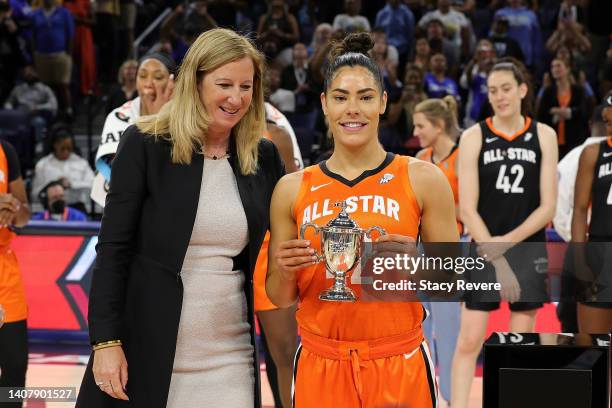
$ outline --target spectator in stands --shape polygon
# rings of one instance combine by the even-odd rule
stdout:
[[[3,2],[8,3],[11,9],[11,19],[18,25],[18,33],[20,37],[20,45],[28,63],[32,62],[31,50],[29,48],[30,44],[28,44],[32,38],[32,34],[30,17],[33,10],[30,0],[3,0]]]
[[[404,4],[400,4],[400,0],[387,0],[385,7],[377,13],[375,26],[383,28],[386,34],[388,44],[396,49],[399,55],[398,62],[398,66],[404,67],[408,57],[413,52],[413,44],[415,25],[415,20],[412,11]]]
[[[35,69],[33,66],[27,66],[22,70],[22,75],[24,82],[14,87],[4,105],[4,109],[16,109],[25,111],[29,113],[31,120],[31,124],[35,132],[36,142],[41,144],[45,137],[48,124],[55,118],[57,111],[57,101],[53,92],[49,87],[41,82]]]
[[[468,90],[468,97],[464,122],[464,127],[467,128],[479,121],[481,110],[488,97],[487,80],[488,74],[495,62],[496,55],[491,41],[487,39],[482,39],[478,43],[474,57],[467,65],[461,77],[460,82],[461,87]]]
[[[522,61],[524,60],[524,56],[520,46],[514,39],[508,36],[509,24],[508,17],[504,15],[497,15],[494,19],[491,35],[489,38],[492,43],[499,58],[507,57],[512,57]]]
[[[299,39],[299,30],[297,20],[293,15],[289,13],[285,0],[271,0],[266,14],[260,17],[257,30],[257,38],[259,43],[263,45],[263,50],[267,57],[273,59],[277,57],[285,49],[294,45]]]
[[[39,200],[43,205],[45,211],[34,214],[31,219],[34,220],[69,221],[87,221],[87,217],[85,213],[75,208],[68,206],[66,202],[64,185],[62,180],[52,181],[45,186],[38,195]]]
[[[553,59],[558,59],[565,61],[566,65],[570,67],[571,73],[571,82],[583,87],[586,100],[586,111],[589,117],[594,109],[596,102],[594,91],[587,79],[584,69],[575,63],[574,55],[568,47],[563,44],[556,52]],[[549,72],[548,71],[543,75],[542,85],[538,92],[536,99],[536,111],[537,111],[542,99],[543,93],[546,88],[552,85],[553,81]]]
[[[300,28],[300,41],[307,44],[311,42],[316,29],[320,25],[321,19],[318,10],[318,1],[314,0],[306,0],[301,2],[301,4],[295,14]]]
[[[375,28],[371,36],[374,42],[374,46],[370,52],[372,58],[379,68],[383,76],[384,86],[390,98],[394,98],[392,94],[396,88],[398,88],[397,80],[398,76],[398,53],[394,46],[388,44],[385,32],[380,28]]]
[[[312,112],[316,104],[318,104],[318,94],[312,82],[312,76],[308,62],[308,54],[306,46],[302,43],[296,43],[293,47],[293,53],[292,64],[288,66],[282,71],[280,84],[280,88],[289,90],[293,90],[295,101],[295,113],[303,113]]]
[[[200,1],[190,3],[186,10],[184,4],[177,5],[173,11],[164,21],[161,26],[160,33],[162,40],[170,42],[170,49],[164,50],[171,55],[176,63],[180,64],[190,46],[201,33],[217,26],[216,21],[209,15],[206,2]]]
[[[74,138],[70,129],[61,124],[57,124],[51,131],[50,139],[52,151],[46,156],[40,159],[35,167],[35,173],[32,184],[32,192],[36,197],[49,182],[57,180],[61,181],[68,194],[70,203],[80,203],[81,207],[87,202],[89,193],[93,180],[94,174],[87,161],[75,153],[75,147]]]
[[[295,95],[292,90],[281,88],[281,72],[277,66],[268,66],[265,72],[265,79],[264,81],[268,87],[269,101],[279,110],[284,113],[291,113],[295,112]]]
[[[455,77],[454,73],[456,72],[459,65],[460,57],[460,50],[451,41],[444,37],[444,26],[441,20],[437,19],[431,19],[426,26],[426,33],[430,49],[430,56],[434,53],[443,53],[446,58],[449,68],[450,76]]]
[[[110,83],[114,80],[116,73],[119,54],[119,34],[120,2],[119,0],[96,0],[95,5],[96,22],[95,31],[95,43],[98,49],[99,56],[98,65],[100,80],[105,83]]]
[[[537,114],[538,120],[555,128],[558,137],[559,151],[559,157],[563,157],[569,151],[583,142],[588,134],[587,122],[590,115],[587,111],[587,104],[583,87],[572,82],[570,68],[564,60],[554,59],[551,64],[551,75],[554,82],[544,90]]]
[[[37,72],[43,82],[54,88],[59,100],[62,113],[68,118],[72,118],[72,111],[71,96],[69,87],[72,69],[72,58],[75,29],[73,16],[67,9],[59,4],[58,0],[43,0],[43,7],[34,11],[31,16],[34,42],[34,61]]]
[[[308,48],[308,54],[311,58],[318,52],[329,44],[333,30],[331,24],[327,23],[320,23],[315,30],[312,39]]]
[[[95,17],[90,0],[64,0],[64,5],[72,14],[76,23],[74,45],[74,60],[78,68],[80,85],[79,89],[82,95],[87,95],[94,92],[97,85],[97,78],[95,52],[91,26],[95,25]]]
[[[118,73],[118,83],[111,88],[106,104],[105,115],[107,115],[114,109],[128,101],[133,99],[138,96],[138,93],[136,83],[136,78],[138,67],[138,61],[131,59],[124,62],[120,67]]]
[[[120,0],[119,37],[119,53],[118,53],[120,60],[124,60],[127,58],[133,57],[134,53],[133,47],[134,43],[134,30],[136,21],[137,11],[136,0]]]
[[[332,25],[334,30],[340,30],[349,33],[361,31],[365,31],[367,32],[371,31],[371,27],[367,18],[360,14],[361,10],[361,0],[344,0],[344,13],[336,15]]]
[[[20,50],[18,27],[12,16],[12,10],[7,0],[2,0],[0,3],[0,104],[7,96],[13,86],[20,68],[26,63]]]
[[[523,5],[523,0],[507,0],[508,6],[500,9],[495,13],[495,18],[503,16],[509,21],[508,37],[513,39],[520,45],[524,58],[525,65],[530,68],[536,68],[541,66],[542,48],[542,43],[541,32],[537,15],[534,12]]]
[[[429,98],[442,98],[447,95],[453,95],[460,102],[459,90],[457,84],[454,80],[447,76],[447,60],[443,53],[434,53],[430,59],[430,72],[426,72],[424,80],[425,84],[425,91]]]
[[[341,30],[334,31],[332,28],[329,38],[324,32],[317,46],[314,50],[310,58],[311,72],[313,75],[313,80],[318,86],[322,86],[324,81],[324,76],[327,65],[329,61],[328,56],[334,41],[341,41],[347,35]],[[323,32],[327,29],[322,28]],[[324,40],[327,37],[327,41]]]
[[[316,28],[312,37],[312,40],[309,47],[308,46],[308,51],[311,56],[316,52],[322,47],[324,47],[329,43],[333,29],[329,23],[320,23]]]
[[[110,181],[111,162],[118,147],[121,136],[127,127],[133,123],[141,116],[154,115],[170,100],[174,87],[174,77],[178,67],[169,55],[157,52],[148,54],[141,58],[137,69],[136,88],[139,96],[117,107],[106,116],[97,152],[95,165],[98,172],[95,183],[92,189],[92,197],[99,205],[104,206],[106,194],[104,186],[106,182]]]
[[[420,67],[425,71],[429,71],[429,62],[431,55],[431,49],[429,45],[428,39],[425,37],[420,37],[416,39],[415,50],[415,55],[414,59],[412,63]]]
[[[559,18],[557,28],[549,38],[546,43],[546,47],[549,52],[555,52],[560,46],[564,45],[578,53],[583,55],[587,53],[591,50],[591,43],[586,34],[583,26],[572,18],[571,14],[563,13]]]
[[[473,35],[470,22],[462,12],[456,10],[451,7],[451,0],[438,0],[436,10],[426,13],[421,19],[418,24],[421,29],[425,29],[431,20],[440,20],[444,26],[446,32],[455,47],[460,49],[464,58],[469,57]]]
[[[383,122],[383,126],[392,127],[396,127],[403,135],[404,140],[411,138],[413,134],[413,113],[417,104],[427,99],[427,95],[424,90],[424,70],[419,66],[415,64],[407,64],[405,71],[406,71],[403,84],[402,92],[398,100],[391,101],[388,110],[388,114],[385,121]]]

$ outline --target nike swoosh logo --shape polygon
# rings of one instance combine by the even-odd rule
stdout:
[[[485,141],[486,143],[490,143],[498,139],[498,137],[494,137],[492,138],[486,138]]]
[[[324,184],[316,186],[311,186],[311,187],[310,191],[313,192],[321,188],[331,184],[333,182],[329,182]]]
[[[612,152],[605,152],[604,154],[603,152],[603,157],[608,157],[612,156]]]

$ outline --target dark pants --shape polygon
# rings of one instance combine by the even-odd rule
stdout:
[[[25,385],[28,360],[27,325],[27,320],[22,320],[17,322],[5,323],[0,329],[0,387],[24,387]],[[4,403],[0,402],[0,408],[12,408],[21,407],[22,403]]]

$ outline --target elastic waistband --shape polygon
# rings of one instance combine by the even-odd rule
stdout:
[[[350,360],[352,352],[357,352],[360,360],[372,360],[400,355],[411,352],[420,346],[424,339],[421,325],[411,331],[397,335],[370,340],[358,341],[349,341],[335,340],[320,336],[310,332],[300,327],[302,347],[309,351],[322,357],[337,360]]]

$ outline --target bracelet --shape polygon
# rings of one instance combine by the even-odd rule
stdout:
[[[121,340],[110,340],[112,341],[107,341],[94,344],[92,348],[94,352],[95,351],[110,347],[119,346],[123,345]]]

